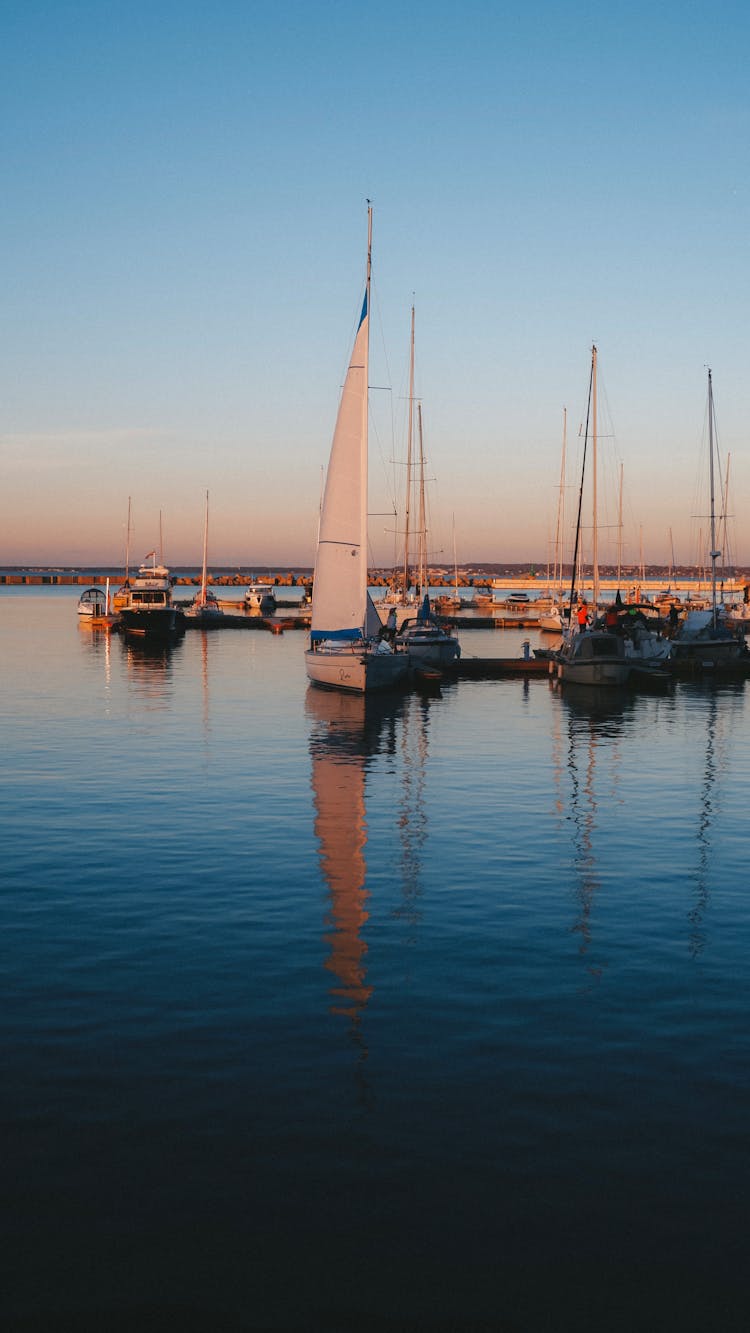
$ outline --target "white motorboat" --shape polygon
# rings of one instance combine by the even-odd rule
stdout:
[[[244,595],[244,605],[247,610],[256,611],[266,614],[272,614],[276,609],[277,603],[273,585],[262,583],[252,583],[247,588]]]
[[[118,617],[112,610],[110,594],[110,580],[108,576],[105,589],[93,586],[85,590],[80,596],[77,607],[77,612],[79,619],[79,624],[89,626],[93,628],[110,628],[116,624]]]
[[[78,600],[77,612],[79,616],[85,619],[102,618],[107,615],[107,596],[104,590],[98,587],[92,586],[83,592]]]

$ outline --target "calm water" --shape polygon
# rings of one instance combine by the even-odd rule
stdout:
[[[3,1295],[5,1319],[18,1327],[319,1329],[730,1329],[746,1327],[750,952],[746,826],[750,781],[750,722],[744,686],[712,691],[680,684],[671,697],[559,694],[545,679],[469,682],[373,708],[306,688],[301,633],[191,632],[172,651],[149,654],[76,624],[76,588],[2,591],[2,953]],[[527,631],[464,633],[464,653],[517,655]]]

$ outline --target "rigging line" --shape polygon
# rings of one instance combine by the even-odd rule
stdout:
[[[583,456],[576,528],[576,534],[572,567],[571,587],[569,601],[570,618],[572,616],[572,611],[575,588],[582,506],[584,485],[585,467],[587,449],[593,378],[593,355],[592,357],[584,439]]]

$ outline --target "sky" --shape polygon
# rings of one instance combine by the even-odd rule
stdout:
[[[0,564],[123,565],[130,499],[132,563],[161,540],[169,564],[200,564],[206,489],[210,494],[209,565],[313,565],[321,482],[365,283],[366,199],[374,203],[370,558],[378,564],[397,560],[408,374],[410,308],[416,309],[416,390],[423,412],[433,561],[460,562],[544,562],[553,558],[565,409],[567,418],[564,536],[568,544],[580,480],[580,425],[585,420],[592,344],[599,348],[601,559],[653,563],[697,563],[707,527],[706,382],[712,367],[722,477],[729,461],[728,543],[734,562],[750,564],[749,302],[750,174],[750,12],[744,0],[509,4],[502,0],[365,5],[181,0],[3,0],[0,26]]]

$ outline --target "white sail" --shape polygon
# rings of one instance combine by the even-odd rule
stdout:
[[[368,206],[367,282],[364,301],[339,407],[322,504],[314,579],[310,645],[305,654],[307,676],[318,686],[358,693],[390,688],[409,675],[409,658],[381,638],[379,618],[367,592],[367,505],[368,377],[372,212]]]
[[[314,578],[314,592],[311,631],[312,639],[356,639],[362,636],[365,626],[367,594],[367,442],[369,323],[368,297],[366,293],[354,346],[341,397],[332,445],[321,515],[319,539]]]

